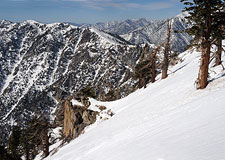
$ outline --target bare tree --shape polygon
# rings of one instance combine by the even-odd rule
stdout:
[[[168,75],[167,71],[168,71],[169,62],[169,58],[170,44],[169,44],[171,32],[171,21],[169,20],[166,22],[168,23],[167,28],[167,37],[165,43],[164,56],[162,64],[162,69],[161,67],[162,71],[162,79],[165,79]]]
[[[149,63],[148,63],[145,65],[140,69],[141,73],[142,73],[143,70],[148,69],[150,70],[151,76],[151,82],[153,83],[155,82],[156,72],[156,60],[157,56],[156,56],[160,49],[160,46],[159,46],[153,51],[155,52],[149,53]]]
[[[158,46],[155,50],[155,51],[151,57],[151,69],[152,77],[151,82],[154,83],[155,82],[156,72],[156,56],[160,49],[160,46]]]
[[[216,66],[221,64],[221,57],[223,48],[222,47],[222,40],[219,40],[217,43],[217,47],[216,60]]]
[[[143,73],[141,72],[139,72],[139,88],[140,90],[143,86]]]

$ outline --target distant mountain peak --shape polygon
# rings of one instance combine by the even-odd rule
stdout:
[[[189,15],[189,13],[187,12],[183,12],[179,14],[174,17],[178,17],[184,19],[185,17]]]
[[[128,41],[133,44],[140,44],[145,43],[158,45],[163,43],[165,41],[166,33],[166,19],[164,20],[149,20],[145,18],[141,18],[139,19],[127,19],[123,21],[116,21],[102,22],[91,25],[85,25],[82,27],[92,27],[111,33],[119,35],[125,39],[127,41]],[[172,45],[171,46],[173,51],[183,51],[190,42],[191,38],[188,34],[184,33],[174,34],[176,33],[174,33],[171,40]],[[186,29],[189,25],[188,26],[186,19],[185,21],[185,16],[188,16],[187,15],[186,11],[172,18],[172,26],[174,30],[182,30]]]

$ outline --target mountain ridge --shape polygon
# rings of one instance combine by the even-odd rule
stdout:
[[[0,122],[4,129],[0,131],[2,141],[10,131],[10,126],[15,122],[23,124],[31,118],[35,114],[45,114],[50,115],[57,106],[60,101],[83,88],[91,84],[95,89],[97,95],[101,94],[106,95],[109,91],[114,90],[118,97],[123,97],[134,91],[137,87],[137,80],[133,77],[135,65],[138,61],[142,51],[142,45],[132,44],[131,39],[126,40],[115,34],[109,33],[105,30],[101,30],[95,27],[80,27],[71,25],[67,23],[59,23],[45,24],[32,20],[28,20],[21,23],[16,23],[4,20],[0,21],[0,106]],[[137,29],[130,33],[143,29],[146,24],[155,26],[152,20],[141,19],[139,20],[126,20],[125,28],[133,24],[132,29]],[[158,22],[165,24],[164,20]],[[119,22],[114,22],[116,25],[117,26]],[[162,32],[167,32],[164,28]],[[149,38],[146,33],[145,38]]]
[[[158,45],[162,45],[165,41],[166,34],[167,30],[167,20],[169,19],[159,20],[154,20],[142,18],[138,19],[128,19],[121,21],[115,21],[101,22],[94,24],[85,24],[80,26],[83,27],[92,27],[111,33],[119,35],[123,38],[129,42],[133,44],[145,44],[145,43]],[[179,14],[171,18],[170,19],[172,23],[172,30],[181,32],[181,33],[174,33],[173,31],[171,38],[171,48],[174,52],[175,51],[181,52],[185,50],[187,45],[189,45],[192,39],[193,38],[183,31],[189,27],[191,27],[190,26],[185,18],[188,14],[185,12],[180,14]]]
[[[2,128],[0,132],[9,133],[10,127],[12,121],[23,124],[35,114],[45,114],[50,115],[52,111],[57,105],[56,100],[59,102],[66,97],[83,88],[90,84],[96,88],[97,94],[100,90],[99,85],[104,89],[102,94],[106,94],[110,90],[121,89],[121,96],[125,96],[135,88],[136,81],[131,78],[132,71],[141,53],[141,47],[129,44],[122,39],[119,39],[111,35],[93,28],[82,28],[63,23],[45,24],[30,20],[19,23],[15,23],[7,21],[0,21],[0,94],[0,111],[0,121]],[[1,142],[4,138],[5,134],[1,134]]]

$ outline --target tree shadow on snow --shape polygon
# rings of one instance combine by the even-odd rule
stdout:
[[[225,73],[222,74],[222,75],[215,78],[212,78],[212,79],[207,82],[210,83],[220,78],[225,77]]]

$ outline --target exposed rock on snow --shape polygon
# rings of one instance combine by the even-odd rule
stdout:
[[[94,123],[96,121],[96,117],[98,112],[90,110],[82,106],[75,104],[74,106],[70,101],[66,100],[63,105],[64,111],[64,131],[65,137],[66,139],[70,139],[75,138],[81,134],[85,127],[89,125]]]

